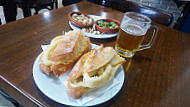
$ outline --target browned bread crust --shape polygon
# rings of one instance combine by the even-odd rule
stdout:
[[[76,99],[80,98],[84,95],[92,90],[96,89],[104,85],[112,79],[114,78],[114,75],[115,73],[121,65],[126,60],[118,55],[117,54],[113,48],[109,47],[102,48],[104,47],[102,46],[101,45],[100,49],[94,50],[83,55],[78,61],[73,68],[70,74],[69,73],[67,88],[68,86],[68,93],[72,98]]]
[[[52,72],[57,76],[59,76],[61,75],[71,68],[81,56],[85,53],[90,51],[91,50],[91,46],[89,38],[84,36],[82,32],[78,30],[72,30],[74,31],[70,31],[66,34],[61,36],[58,36],[53,39],[52,40],[50,44],[46,50],[44,50],[40,58],[40,62],[39,66],[41,71],[48,75]]]

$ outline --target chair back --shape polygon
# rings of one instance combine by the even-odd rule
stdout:
[[[40,10],[45,8],[51,10],[55,9],[54,8],[54,4],[56,0],[35,0],[35,2],[32,2],[31,7],[34,8],[38,8]],[[50,8],[47,7],[50,6]],[[56,8],[57,8],[57,7],[56,6]]]
[[[53,10],[54,8],[54,4],[56,9],[58,8],[58,0],[16,0],[18,7],[19,7],[23,10],[24,16],[25,17],[31,16],[31,10],[29,9],[33,8],[35,9],[35,13],[33,14],[38,14],[39,10],[44,9]]]
[[[153,22],[154,22],[168,26],[172,23],[173,19],[173,18],[172,14],[170,14],[166,12],[153,8],[142,5],[132,2],[124,0],[108,0],[108,2],[106,2],[106,6],[107,6],[120,11],[122,12],[126,12],[131,11],[140,13],[145,15],[151,18]]]

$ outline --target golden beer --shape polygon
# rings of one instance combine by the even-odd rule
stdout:
[[[128,25],[126,26],[121,26],[120,31],[119,29],[118,37],[116,43],[116,49],[119,53],[119,51],[125,53],[126,53],[128,54],[124,54],[124,56],[129,57],[133,56],[134,54],[140,46],[143,40],[145,34],[141,28],[139,26],[135,25]]]
[[[126,57],[130,57],[134,56],[135,52],[138,51],[150,48],[152,45],[155,39],[157,32],[157,28],[154,28],[152,27],[154,31],[152,36],[148,44],[142,45],[141,44],[144,38],[146,33],[150,27],[151,25],[151,19],[148,17],[144,15],[134,12],[126,12],[123,17],[120,27],[120,28],[116,42],[115,49],[119,55]]]

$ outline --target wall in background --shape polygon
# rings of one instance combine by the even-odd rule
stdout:
[[[174,27],[175,25],[176,23],[177,25],[177,20],[183,16],[182,12],[186,4],[186,2],[185,2],[181,4],[180,3],[180,7],[175,1],[176,0],[128,0],[126,1],[130,1],[142,4],[143,5],[159,9],[167,12],[172,14],[173,16],[173,21],[171,25],[170,26],[170,27]]]

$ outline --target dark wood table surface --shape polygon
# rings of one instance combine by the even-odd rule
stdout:
[[[154,45],[149,49],[143,51],[137,52],[132,59],[127,59],[126,65],[124,63],[125,73],[125,82],[123,87],[119,93],[114,98],[107,102],[98,106],[104,106],[133,107],[133,106],[140,107],[142,106],[147,107],[159,106],[163,107],[167,106],[172,107],[186,107],[190,105],[190,35],[184,33],[158,24],[159,31]],[[62,34],[62,30],[67,31],[72,30],[68,24],[68,18],[67,14],[72,11],[81,11],[90,14],[105,16],[108,18],[112,18],[121,21],[123,13],[112,9],[87,2],[82,2],[68,6],[52,11],[30,17],[0,26],[0,89],[8,94],[24,106],[64,106],[50,99],[41,92],[35,84],[32,73],[33,65],[36,58],[42,51],[40,44],[49,44],[52,38],[58,35]],[[115,40],[117,38],[105,39],[91,39],[91,43],[102,44],[106,46],[114,46]]]

